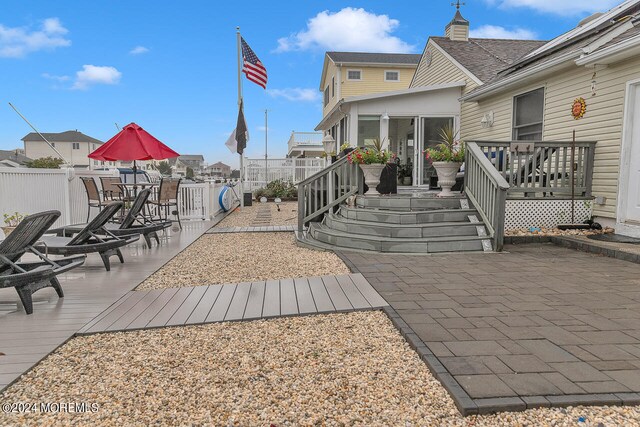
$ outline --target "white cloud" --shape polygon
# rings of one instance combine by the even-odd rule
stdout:
[[[92,85],[101,84],[113,85],[119,83],[122,73],[115,68],[110,66],[83,65],[83,69],[76,73],[76,79],[72,88],[75,89],[86,89]]]
[[[42,76],[43,77],[47,79],[52,80],[59,82],[63,82],[68,81],[72,78],[70,76],[64,75],[61,76],[48,74],[49,73],[43,73]]]
[[[64,36],[69,32],[62,25],[58,18],[49,18],[44,20],[38,30],[34,30],[24,27],[6,27],[0,23],[0,57],[9,57],[16,58],[25,57],[27,54],[41,50],[52,50],[58,47],[63,47],[70,46],[72,42]]]
[[[503,8],[512,8],[525,7],[539,12],[550,13],[566,16],[574,16],[587,13],[602,12],[606,11],[616,5],[620,3],[620,0],[582,0],[578,1],[556,0],[486,0],[491,5],[497,5]]]
[[[488,25],[484,25],[474,29],[470,30],[469,37],[478,38],[509,39],[533,40],[536,39],[536,33],[530,30],[521,28],[507,29],[501,26]]]
[[[149,49],[143,46],[135,46],[129,53],[132,55],[136,55],[143,54],[149,52]]]
[[[258,126],[257,129],[260,132],[264,132],[268,129],[269,131],[273,130],[269,127],[268,128],[263,125],[262,126]]]
[[[391,18],[387,15],[378,15],[368,12],[361,8],[346,7],[338,12],[332,13],[328,11],[321,12],[307,22],[307,29],[279,39],[276,52],[283,52],[297,50],[312,50],[310,49],[345,51],[369,51],[395,53],[405,53],[414,51],[414,46],[408,44],[397,37],[390,35],[399,27],[399,21]]]
[[[284,89],[268,89],[267,92],[269,95],[275,98],[282,98],[286,99],[290,101],[305,102],[316,102],[321,99],[321,95],[319,91],[314,89],[306,88],[286,88]]]

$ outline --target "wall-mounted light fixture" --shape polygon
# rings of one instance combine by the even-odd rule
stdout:
[[[482,128],[489,128],[493,126],[494,122],[494,111],[490,111],[482,115],[481,124]]]

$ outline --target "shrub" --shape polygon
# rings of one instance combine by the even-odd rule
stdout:
[[[275,180],[270,182],[263,188],[258,189],[254,191],[254,197],[258,199],[263,196],[269,198],[297,198],[297,187],[290,181],[279,180]]]

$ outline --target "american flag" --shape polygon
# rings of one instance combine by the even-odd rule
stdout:
[[[253,82],[266,89],[267,79],[267,73],[266,69],[256,55],[242,37],[241,40],[243,61],[243,71],[248,79]]]

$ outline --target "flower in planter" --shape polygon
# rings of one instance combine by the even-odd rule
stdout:
[[[465,156],[465,145],[463,141],[456,139],[457,135],[453,127],[450,125],[441,129],[438,133],[440,143],[433,148],[424,149],[425,159],[434,162],[454,162],[459,163],[464,162]]]
[[[385,164],[395,160],[396,156],[392,151],[382,149],[382,143],[376,138],[372,147],[359,147],[349,153],[347,157],[348,162],[352,164]]]

